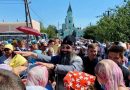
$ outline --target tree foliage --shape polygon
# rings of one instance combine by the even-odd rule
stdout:
[[[47,27],[47,33],[49,38],[53,38],[57,36],[57,31],[56,26],[50,25]]]
[[[57,32],[58,34],[56,26],[52,25],[49,25],[46,29],[43,24],[44,23],[40,23],[40,27],[41,33],[47,33],[48,37],[48,38],[52,38],[57,37]]]
[[[127,1],[126,3],[119,7],[120,6],[118,6],[113,9],[109,9],[109,12],[112,12],[108,14],[103,14],[99,21],[98,21],[96,25],[86,27],[85,29],[84,36],[86,38],[90,38],[102,41],[128,41],[130,38],[130,1]]]
[[[96,28],[98,27],[94,26],[88,26],[90,27],[86,27],[85,30],[84,34],[84,38],[91,39],[95,39],[97,37],[93,35],[96,34]]]

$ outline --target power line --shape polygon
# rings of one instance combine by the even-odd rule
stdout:
[[[24,3],[23,0],[0,0],[0,4],[23,4]]]
[[[30,6],[30,9],[39,19],[43,21],[43,20],[40,15],[35,12],[35,10],[33,10]]]
[[[1,3],[0,1],[0,4],[7,4],[5,5],[10,4],[25,4],[23,3]]]
[[[30,10],[36,15],[39,20],[43,22],[45,20],[35,11],[37,10],[35,10],[30,7]],[[44,25],[48,25],[45,21],[44,24]]]
[[[24,0],[0,0],[2,2],[13,2],[11,1],[15,2],[13,1],[19,1],[17,2],[22,1]]]

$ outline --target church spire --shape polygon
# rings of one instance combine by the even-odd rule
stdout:
[[[71,4],[69,2],[69,6],[67,12],[72,12]]]

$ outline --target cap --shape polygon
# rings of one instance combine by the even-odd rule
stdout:
[[[74,36],[70,35],[69,35],[67,36],[63,39],[62,45],[63,44],[75,45],[76,39]]]
[[[37,41],[36,40],[32,40],[31,43],[32,44],[37,44]]]
[[[13,51],[14,49],[13,45],[9,44],[7,44],[3,47],[6,48],[7,48]]]

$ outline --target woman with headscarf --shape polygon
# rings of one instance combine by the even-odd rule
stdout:
[[[100,82],[100,84],[104,85],[105,90],[128,90],[125,85],[123,80],[123,76],[122,72],[120,68],[114,61],[107,59],[101,61],[96,65],[95,70],[95,71],[97,78],[98,82]]]
[[[14,49],[13,45],[9,44],[6,44],[4,47],[4,55],[0,57],[0,64],[6,64],[12,67],[13,68],[15,68],[19,66],[26,66],[27,65],[27,61],[22,55],[14,53]]]
[[[45,87],[48,81],[48,71],[46,67],[44,66],[37,66],[33,67],[33,68],[29,70],[27,78],[26,85],[27,90],[34,90],[32,89],[39,90],[47,90]]]

